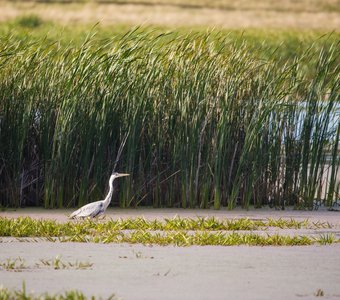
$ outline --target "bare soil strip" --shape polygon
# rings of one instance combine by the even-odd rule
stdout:
[[[175,208],[159,209],[141,208],[133,209],[108,208],[105,214],[105,219],[134,218],[141,217],[150,220],[161,220],[165,218],[173,218],[177,216],[184,218],[209,217],[213,217],[222,219],[227,218],[247,218],[255,220],[276,219],[283,218],[288,219],[292,218],[298,221],[302,221],[307,219],[311,222],[328,222],[336,227],[340,226],[340,211],[329,211],[325,208],[321,208],[317,211],[311,211],[293,210],[288,208],[285,210],[276,210],[268,208],[258,209],[252,209],[246,210],[238,208],[230,211],[225,209],[218,210],[208,209],[173,209]],[[70,221],[68,217],[75,209],[57,209],[51,210],[40,208],[22,208],[24,209],[9,210],[0,212],[0,217],[15,218],[28,216],[35,219],[52,219],[61,222],[65,222]]]

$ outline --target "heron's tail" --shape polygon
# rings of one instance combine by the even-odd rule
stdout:
[[[72,219],[76,218],[77,214],[79,213],[79,209],[75,211],[70,215],[69,214],[69,218]]]

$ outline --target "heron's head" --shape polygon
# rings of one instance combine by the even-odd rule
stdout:
[[[111,176],[111,178],[115,179],[116,178],[120,177],[129,176],[130,174],[125,173],[121,173],[113,172]]]

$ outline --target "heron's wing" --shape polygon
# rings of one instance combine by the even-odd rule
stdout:
[[[94,217],[101,213],[103,210],[103,201],[99,201],[91,203],[90,203],[80,208],[74,212],[70,215],[70,218],[81,217],[86,217],[91,216],[89,217]]]

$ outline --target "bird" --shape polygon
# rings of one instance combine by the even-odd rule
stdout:
[[[83,206],[77,210],[72,213],[72,214],[68,217],[73,219],[76,218],[82,218],[89,217],[94,218],[104,213],[111,201],[112,196],[113,192],[113,181],[117,178],[125,176],[129,176],[131,174],[113,172],[109,180],[109,191],[107,195],[104,200],[102,200],[90,203]]]

